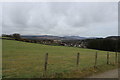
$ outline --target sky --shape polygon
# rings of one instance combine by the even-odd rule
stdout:
[[[65,36],[75,36],[94,37],[99,37],[114,36],[118,35],[118,3],[116,2],[35,2],[11,2],[9,3],[5,2],[7,3],[2,3],[2,6],[1,5],[0,8],[2,7],[2,12],[0,15],[2,18],[2,22],[0,21],[1,26],[2,24],[2,33],[5,34],[9,34],[18,33],[24,35],[46,35]]]

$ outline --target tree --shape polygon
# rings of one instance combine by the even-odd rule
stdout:
[[[12,37],[12,35],[2,34],[2,37]]]
[[[20,34],[16,33],[14,33],[13,36],[13,38],[17,39],[15,40],[20,40],[21,38]]]
[[[6,37],[6,34],[2,34],[2,37]]]

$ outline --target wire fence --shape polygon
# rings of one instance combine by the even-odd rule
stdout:
[[[118,52],[110,53],[112,52],[101,53],[103,52],[98,52],[96,51],[95,53],[91,54],[82,54],[78,52],[79,53],[74,54],[74,57],[73,55],[69,56],[58,56],[57,55],[57,60],[55,61],[54,62],[54,58],[51,56],[49,55],[52,55],[47,53],[45,54],[44,71],[44,76],[48,76],[46,75],[49,74],[49,70],[50,70],[54,71],[51,73],[58,73],[64,71],[62,72],[66,72],[73,69],[73,70],[76,69],[82,69],[80,70],[90,67],[98,68],[96,67],[100,65],[106,65],[104,64],[109,65],[113,64],[112,65],[118,64]],[[58,66],[60,67],[55,67],[55,65]],[[58,61],[56,64],[56,61],[59,60]],[[51,66],[54,65],[54,67]],[[66,68],[67,67],[69,68]],[[63,69],[64,68],[66,69]],[[61,70],[63,71],[60,71]]]

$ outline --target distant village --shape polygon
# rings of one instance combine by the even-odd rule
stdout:
[[[52,45],[65,46],[78,47],[82,48],[86,48],[85,42],[86,43],[84,40],[65,40],[51,39],[36,39],[38,40],[30,39],[23,38],[19,35],[21,34],[14,34],[10,35],[2,34],[3,39],[14,40],[26,42],[35,43],[48,45]],[[8,38],[3,38],[5,37],[10,37]]]
[[[111,36],[104,38],[89,39],[77,40],[78,39],[74,40],[68,40],[54,39],[46,39],[48,38],[44,39],[46,38],[42,39],[33,39],[35,38],[31,39],[21,37],[21,35],[19,34],[15,34],[17,33],[10,35],[2,34],[2,39],[13,40],[21,41],[26,42],[32,43],[43,44],[47,45],[60,46],[76,47],[83,48],[87,48],[100,50],[111,51],[120,51],[120,46],[117,45],[120,45],[120,36]]]

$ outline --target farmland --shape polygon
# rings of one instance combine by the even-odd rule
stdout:
[[[3,46],[2,45],[3,61],[3,77],[6,78],[38,78],[43,77],[44,67],[44,63],[45,53],[48,53],[48,64],[47,73],[48,77],[50,77],[54,74],[66,73],[79,69],[81,70],[89,68],[94,66],[95,55],[96,51],[98,52],[98,58],[97,65],[106,65],[106,56],[107,52],[105,51],[95,50],[91,49],[86,49],[74,47],[56,46],[47,45],[31,43],[24,42],[11,40],[2,40]],[[115,52],[110,52],[110,62],[113,64],[115,61]],[[80,63],[77,68],[76,66],[76,58],[78,51],[80,54]]]

